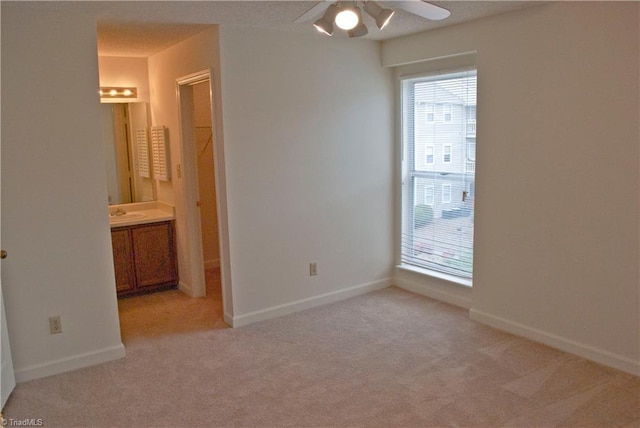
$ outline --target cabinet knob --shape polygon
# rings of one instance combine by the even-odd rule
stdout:
[[[0,250],[0,259],[5,259],[7,256],[8,255],[6,251],[4,250]]]

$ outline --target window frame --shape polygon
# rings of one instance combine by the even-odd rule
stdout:
[[[416,133],[411,132],[412,136],[406,137],[404,133],[406,117],[417,125],[416,120],[421,120],[412,110],[410,119],[407,115],[409,106],[405,106],[405,89],[404,80],[419,79],[439,75],[472,73],[468,77],[477,79],[478,71],[475,61],[475,52],[454,57],[452,61],[447,60],[442,64],[452,64],[440,68],[432,67],[433,64],[418,64],[397,67],[395,73],[397,80],[396,92],[398,104],[396,110],[397,137],[399,142],[397,146],[398,160],[398,173],[397,178],[398,188],[402,196],[396,206],[398,217],[397,225],[399,233],[397,237],[397,268],[407,271],[441,279],[454,284],[471,287],[473,283],[473,267],[468,275],[460,276],[422,266],[412,262],[410,257],[406,262],[403,251],[404,229],[408,227],[407,216],[413,216],[413,210],[407,207],[405,200],[405,188],[408,178],[413,184],[415,179],[412,172],[415,164],[410,165],[408,150],[410,145],[413,151],[415,147],[415,140],[410,144],[405,143],[406,139],[412,140]],[[454,146],[450,149],[448,165],[454,161]],[[470,187],[475,188],[475,171],[472,172]],[[434,122],[440,123],[443,118],[438,116],[436,107]],[[436,141],[436,159],[445,156],[439,154],[438,145]],[[438,211],[439,201],[434,201],[434,212]],[[469,256],[472,257],[474,244],[472,239]],[[462,121],[466,120],[467,114],[462,114]],[[414,196],[416,188],[408,193]],[[473,90],[477,93],[477,82]],[[453,186],[450,194],[453,199]],[[477,106],[477,98],[473,103]],[[464,161],[461,167],[464,171]],[[464,146],[461,152],[465,152]],[[411,158],[415,159],[414,153]],[[412,94],[410,99],[414,99]],[[426,162],[426,152],[424,158]],[[445,170],[447,175],[449,170]]]
[[[473,162],[477,161],[476,160],[476,142],[474,141],[467,141],[466,144],[467,156],[467,160]],[[469,156],[472,151],[473,153],[473,157]]]
[[[425,121],[428,123],[434,123],[435,121],[435,104],[431,103],[426,103],[425,110]]]
[[[453,160],[453,149],[452,144],[443,144],[442,147],[442,163],[445,164],[451,164]],[[448,153],[449,158],[447,161],[447,152],[446,148],[448,147]]]
[[[452,201],[452,185],[449,183],[444,183],[442,184],[441,193],[441,200],[442,204],[450,204]]]
[[[427,144],[426,146],[425,144],[425,164],[428,165],[435,165],[435,157],[436,159],[435,152],[435,145],[431,144]],[[431,162],[429,162],[429,156],[431,156]],[[431,150],[431,154],[428,153],[429,149]]]
[[[425,186],[425,204],[429,206],[434,206],[435,204],[435,186],[433,185],[427,185],[429,186]],[[432,198],[429,198],[429,193],[431,197]],[[431,202],[428,200],[431,199]]]
[[[442,114],[444,124],[445,123],[449,123],[453,122],[453,105],[450,103],[443,103]]]

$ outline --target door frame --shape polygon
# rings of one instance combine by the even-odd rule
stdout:
[[[220,256],[220,265],[224,321],[233,327],[233,318],[232,287],[230,267],[229,235],[227,205],[226,178],[223,141],[220,130],[221,124],[217,120],[214,88],[216,83],[213,69],[207,69],[178,78],[176,82],[179,117],[180,147],[182,162],[182,172],[183,185],[182,200],[186,230],[183,238],[186,243],[186,261],[192,284],[183,291],[192,297],[200,297],[206,295],[206,288],[204,274],[204,259],[202,245],[202,233],[200,217],[200,210],[198,206],[199,195],[197,165],[197,156],[193,126],[193,85],[207,82],[209,86],[209,96],[211,117],[214,159],[216,199]]]
[[[0,355],[0,410],[3,408],[6,402],[16,385],[15,374],[12,361],[12,358],[4,305],[4,300],[2,297],[1,285],[0,288],[0,326],[1,332]]]
[[[15,375],[10,347],[10,343],[5,311],[1,275],[0,271],[0,358],[0,411],[1,411],[14,388],[16,384]],[[1,212],[1,197],[0,199],[0,214]],[[0,418],[0,423],[4,422]]]

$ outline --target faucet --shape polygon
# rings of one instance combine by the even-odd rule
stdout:
[[[110,213],[111,216],[121,216],[126,214],[126,211],[124,210],[120,207],[119,206],[116,210]]]

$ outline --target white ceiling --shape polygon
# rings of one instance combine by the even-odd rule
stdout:
[[[56,10],[73,7],[76,11],[80,7],[98,16],[98,48],[101,56],[129,56],[146,57],[206,29],[206,25],[213,24],[256,27],[303,33],[315,34],[319,37],[328,37],[317,32],[310,23],[293,23],[297,18],[315,5],[316,1],[175,1],[134,1],[120,2],[100,1],[56,3]],[[429,21],[396,8],[393,1],[378,1],[381,6],[395,9],[396,13],[389,24],[383,31],[379,31],[370,17],[363,13],[370,34],[363,38],[379,41],[469,21],[488,16],[533,6],[543,3],[536,1],[477,1],[432,1],[432,3],[450,10],[451,16],[441,21]],[[346,34],[337,30],[332,37],[347,38]],[[37,2],[41,7],[47,3]]]

